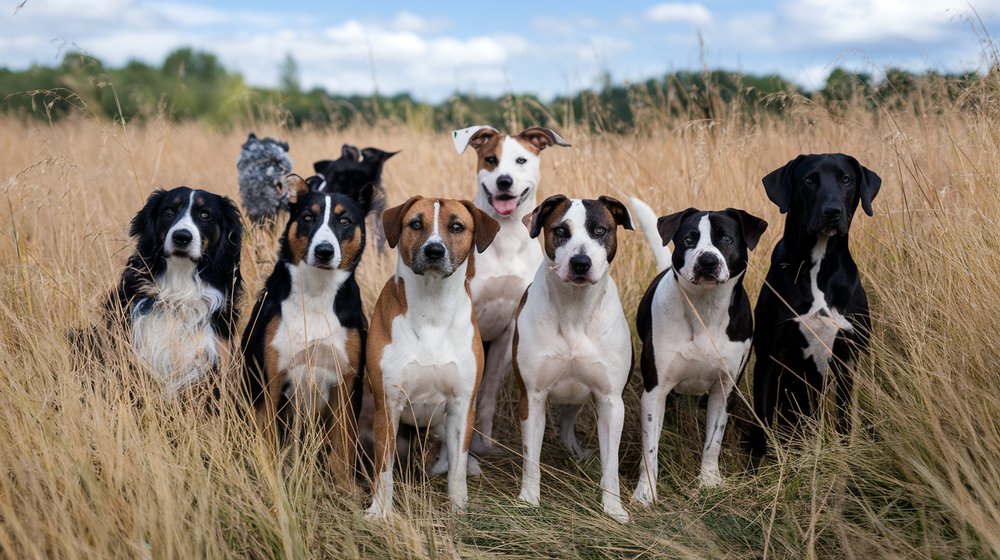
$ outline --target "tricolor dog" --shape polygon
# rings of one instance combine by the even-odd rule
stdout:
[[[174,395],[203,381],[209,373],[222,369],[231,356],[230,339],[238,319],[238,304],[242,289],[240,270],[242,230],[239,210],[231,199],[202,190],[178,187],[171,190],[157,190],[149,196],[144,206],[131,220],[129,235],[136,240],[136,247],[123,272],[116,291],[105,304],[105,317],[109,327],[123,329],[133,349],[162,384],[167,395]]]
[[[375,477],[372,502],[367,512],[369,517],[386,517],[392,510],[393,483],[392,470],[396,435],[400,422],[428,429],[446,445],[437,470],[448,469],[448,490],[453,510],[461,510],[467,503],[466,469],[472,429],[473,405],[482,375],[484,356],[469,284],[473,271],[474,251],[482,252],[491,244],[499,228],[498,223],[468,201],[415,197],[385,212],[383,218],[388,246],[398,248],[397,273],[386,283],[375,306],[367,345],[368,369],[366,385],[374,400]]]
[[[628,522],[628,515],[621,503],[619,490],[618,453],[624,418],[623,391],[632,366],[631,336],[615,283],[607,271],[617,251],[617,226],[632,229],[631,217],[623,204],[612,198],[603,196],[596,200],[569,199],[561,194],[547,199],[525,219],[531,237],[536,238],[544,231],[544,259],[523,297],[516,316],[513,346],[513,368],[520,390],[519,415],[522,431],[524,466],[520,499],[538,506],[540,495],[540,453],[544,433],[547,401],[558,406],[561,442],[575,456],[580,459],[586,454],[575,436],[575,419],[582,406],[592,398],[597,406],[600,449],[602,502],[604,511],[620,522]]]
[[[867,297],[849,247],[849,229],[859,202],[866,214],[873,216],[872,203],[882,185],[880,177],[850,156],[842,154],[801,155],[762,179],[768,197],[786,217],[784,234],[772,253],[771,263],[755,311],[757,329],[754,341],[756,360],[753,382],[754,410],[762,425],[756,425],[750,435],[751,452],[758,459],[768,450],[766,429],[779,424],[797,424],[801,417],[815,414],[825,387],[835,387],[835,402],[840,412],[838,427],[843,433],[849,429],[853,365],[859,355],[867,352],[871,324]]]
[[[259,424],[270,431],[278,418],[282,428],[297,420],[317,421],[326,432],[332,468],[341,481],[353,480],[356,440],[356,421],[360,404],[363,373],[366,325],[359,288],[354,275],[365,245],[364,219],[366,208],[344,194],[313,192],[298,175],[289,175],[284,181],[290,196],[290,219],[281,240],[278,261],[259,296],[243,335],[242,344],[245,360],[245,382],[256,409]]]
[[[477,161],[475,205],[500,223],[500,230],[489,249],[477,258],[475,274],[471,287],[481,334],[488,347],[484,377],[477,404],[476,428],[472,446],[473,453],[482,454],[492,450],[492,427],[498,393],[511,366],[512,319],[525,289],[530,282],[543,258],[538,243],[531,238],[521,222],[536,205],[536,195],[540,179],[540,153],[549,146],[570,146],[561,136],[548,128],[531,127],[514,136],[503,134],[488,126],[475,126],[451,132],[456,150],[461,154],[469,145],[477,152]]]
[[[652,210],[640,200],[633,199],[633,210],[654,253],[661,271],[652,281],[640,302],[637,314],[637,331],[643,345],[640,360],[644,389],[641,400],[642,454],[639,480],[633,494],[634,502],[647,506],[656,501],[659,440],[663,423],[666,397],[671,391],[689,395],[708,395],[706,430],[699,481],[704,487],[720,484],[719,456],[727,420],[727,399],[743,373],[750,352],[753,327],[749,298],[742,284],[747,265],[748,251],[754,249],[767,226],[766,222],[742,210],[702,211],[692,208],[656,219]],[[672,241],[674,248],[671,256],[664,247]]]

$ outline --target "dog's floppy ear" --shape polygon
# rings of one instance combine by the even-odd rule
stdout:
[[[529,230],[529,234],[531,238],[537,238],[541,231],[542,226],[545,220],[555,209],[568,200],[566,196],[561,194],[557,194],[547,198],[536,208],[529,214],[524,217],[522,221]]]
[[[348,159],[354,161],[361,161],[361,151],[357,147],[347,144],[342,145],[341,159]]]
[[[382,216],[383,220],[383,229],[387,243],[389,244],[390,248],[395,248],[399,241],[401,234],[403,225],[401,221],[407,210],[416,202],[422,199],[422,196],[416,194],[401,205],[390,208],[384,211]]]
[[[766,221],[751,214],[741,209],[727,208],[724,212],[734,218],[740,224],[742,231],[748,250],[753,250],[757,245],[762,235],[765,231],[768,225]]]
[[[539,152],[552,145],[556,145],[564,147],[570,147],[571,145],[557,133],[549,128],[539,127],[529,127],[520,133],[516,137],[523,139],[536,148]]]
[[[628,210],[623,203],[612,197],[606,196],[601,196],[597,199],[606,206],[612,215],[616,224],[628,230],[634,230],[630,214]]]
[[[481,125],[477,125],[461,129],[452,131],[452,139],[456,150],[459,154],[463,153],[468,146],[472,146],[474,150],[478,150],[491,138],[500,132],[491,126]]]
[[[659,217],[657,221],[657,229],[660,235],[663,245],[666,246],[673,238],[684,219],[693,214],[699,211],[695,208],[689,208],[683,211]]]
[[[310,191],[310,185],[300,176],[294,173],[286,176],[283,181],[284,190],[289,193],[289,203],[293,205],[305,198]]]
[[[135,238],[148,237],[151,239],[155,234],[155,218],[159,211],[159,206],[167,192],[163,189],[157,189],[149,195],[144,205],[136,214],[130,222],[129,231],[129,236]]]
[[[216,266],[224,267],[218,271],[225,274],[235,273],[238,282],[243,231],[240,211],[236,203],[228,197],[221,196],[221,217],[223,237],[219,242],[215,256]],[[226,288],[234,288],[232,285]]]
[[[474,239],[476,247],[478,253],[485,251],[493,241],[500,228],[499,223],[477,207],[471,201],[465,200],[461,200],[461,202],[473,216],[474,226]]]
[[[856,172],[861,205],[865,213],[869,216],[873,216],[873,211],[872,202],[879,192],[882,181],[879,175],[860,164],[857,159],[851,156],[841,154],[851,163]]]
[[[775,170],[765,176],[762,180],[767,195],[770,200],[779,207],[779,211],[783,214],[787,212],[791,203],[792,191],[792,173],[795,167],[806,155],[799,155],[793,160],[789,161],[786,165]]]

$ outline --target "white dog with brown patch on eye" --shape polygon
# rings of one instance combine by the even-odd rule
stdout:
[[[522,429],[524,468],[520,498],[534,505],[540,503],[540,452],[544,432],[547,400],[560,407],[560,435],[564,446],[579,459],[586,455],[575,436],[574,428],[576,416],[585,402],[593,398],[597,406],[600,449],[602,502],[604,511],[620,522],[628,523],[629,515],[622,506],[619,492],[618,453],[624,418],[623,391],[632,367],[631,336],[615,283],[607,272],[617,250],[617,226],[633,229],[629,213],[622,203],[605,195],[596,200],[569,199],[561,194],[545,200],[525,221],[534,239],[544,230],[544,252],[546,257],[522,298],[515,320],[513,347],[513,367],[520,389],[519,415]]]
[[[468,201],[415,197],[383,214],[386,239],[390,247],[398,247],[397,273],[386,282],[373,311],[367,342],[367,375],[365,382],[374,399],[375,479],[373,483],[373,501],[366,514],[373,518],[385,517],[392,511],[394,446],[399,422],[427,429],[446,445],[440,460],[449,466],[448,489],[453,510],[462,510],[467,502],[466,472],[473,417],[472,407],[483,371],[484,357],[469,286],[475,251],[481,252],[490,245],[500,226]]]
[[[477,404],[475,433],[472,444],[473,454],[482,455],[493,451],[492,428],[498,393],[511,367],[512,319],[522,296],[543,257],[538,245],[520,223],[536,204],[536,195],[540,179],[540,153],[549,146],[570,146],[561,136],[551,129],[540,127],[530,127],[515,135],[504,134],[489,126],[480,125],[452,131],[452,139],[456,150],[461,153],[471,146],[477,154],[476,190],[475,205],[500,224],[500,230],[490,248],[477,258],[475,274],[470,285],[483,341],[487,343],[486,365]]]

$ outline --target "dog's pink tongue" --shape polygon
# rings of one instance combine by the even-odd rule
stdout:
[[[514,212],[517,207],[518,200],[514,198],[503,200],[493,199],[493,206],[497,213],[504,216],[509,215]]]

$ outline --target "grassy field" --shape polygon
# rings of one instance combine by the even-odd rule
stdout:
[[[755,300],[771,248],[780,236],[782,218],[766,198],[759,178],[802,152],[848,152],[884,178],[873,219],[857,214],[851,238],[875,314],[872,355],[857,370],[857,428],[847,439],[824,429],[751,472],[739,442],[740,423],[731,422],[721,459],[725,485],[706,491],[695,486],[705,419],[697,399],[680,397],[668,401],[661,457],[660,504],[651,510],[631,509],[633,523],[622,527],[600,513],[598,459],[574,464],[550,436],[544,445],[542,506],[534,509],[519,503],[520,461],[514,450],[487,461],[483,477],[470,481],[470,508],[462,515],[449,514],[443,479],[426,480],[419,467],[398,475],[397,516],[385,524],[364,521],[362,493],[332,482],[314,460],[315,441],[273,454],[233,406],[214,417],[159,398],[155,385],[130,371],[128,354],[111,355],[99,362],[74,357],[65,333],[95,323],[99,304],[131,250],[125,225],[153,187],[194,186],[237,197],[235,161],[249,125],[226,130],[154,120],[126,127],[90,118],[49,123],[0,120],[0,458],[0,556],[10,558],[449,557],[934,558],[1000,557],[1000,356],[995,319],[1000,316],[1000,118],[995,101],[1000,89],[988,82],[965,106],[926,97],[898,109],[847,107],[836,112],[793,98],[783,118],[724,117],[716,121],[651,120],[629,137],[560,128],[573,147],[545,152],[541,194],[641,196],[662,214],[686,208],[742,207],[772,223],[751,259],[746,288]],[[298,171],[309,172],[313,160],[337,154],[343,142],[403,151],[387,164],[385,178],[392,205],[415,193],[470,198],[474,192],[472,155],[456,156],[447,135],[399,125],[337,132],[254,123],[254,131],[288,139]],[[640,234],[625,232],[613,270],[630,320],[656,265]],[[245,239],[246,312],[275,258],[275,238],[256,232]],[[629,384],[621,470],[623,489],[630,492],[637,479],[639,375]],[[392,253],[380,259],[369,249],[358,271],[367,309],[396,263]],[[496,434],[509,449],[519,449],[514,390],[508,385],[501,399]],[[592,408],[580,421],[581,442],[598,447]],[[739,394],[750,394],[746,375]]]

